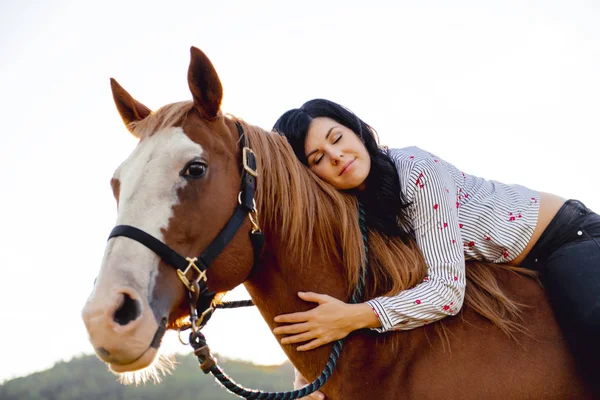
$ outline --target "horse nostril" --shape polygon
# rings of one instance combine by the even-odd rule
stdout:
[[[123,302],[119,308],[115,312],[113,318],[115,322],[122,326],[126,325],[135,320],[141,315],[141,307],[140,302],[131,298],[127,293],[123,293],[124,298]]]

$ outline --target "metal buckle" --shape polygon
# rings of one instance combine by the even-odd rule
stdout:
[[[259,227],[258,220],[258,213],[255,199],[252,199],[253,203],[253,207],[252,209],[248,214],[249,217],[253,227],[252,228],[252,233],[259,232],[261,232],[260,225]],[[239,192],[238,197],[238,203],[243,206],[241,197],[243,192]]]
[[[191,258],[185,258],[189,263],[185,270],[186,271],[177,270],[178,275],[181,281],[183,282],[190,292],[194,292],[195,288],[190,281],[192,281],[198,284],[200,280],[207,282],[206,271],[202,271],[196,266],[195,262],[197,261],[197,257]],[[191,268],[195,270],[198,276],[196,279],[189,279],[187,275]]]
[[[202,312],[202,313],[198,318],[195,324],[196,329],[201,329],[205,323],[204,321],[207,316],[208,315],[212,315],[212,314],[215,310],[215,309],[212,305]]]
[[[258,177],[258,171],[256,165],[256,158],[254,152],[249,148],[244,146],[243,151],[243,165],[244,169],[254,177]],[[248,162],[251,155],[253,162],[254,160],[255,169],[251,167]]]

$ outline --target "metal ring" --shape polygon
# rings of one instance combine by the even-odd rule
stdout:
[[[251,212],[248,215],[253,227],[252,228],[252,233],[259,232],[261,232],[260,225],[259,227],[258,223]]]
[[[179,328],[181,329],[178,329],[178,338],[181,344],[184,344],[182,345],[186,346],[190,344],[189,342],[185,343],[182,339],[181,337],[181,333],[183,328]]]
[[[190,326],[193,332],[196,333],[196,324],[197,318],[195,304],[194,304],[190,302],[189,306],[190,308]]]
[[[251,212],[257,213],[256,202],[254,198],[253,199],[253,210],[252,208]],[[242,202],[241,197],[242,193],[241,190],[238,194],[238,201],[239,205],[243,205]]]

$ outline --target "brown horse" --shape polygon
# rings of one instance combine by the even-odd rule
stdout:
[[[318,179],[297,160],[284,138],[220,113],[222,86],[213,65],[201,51],[192,47],[188,78],[193,101],[171,104],[154,112],[134,99],[113,80],[111,84],[118,111],[131,132],[140,139],[138,146],[116,171],[111,182],[118,207],[118,224],[133,226],[147,232],[181,254],[190,257],[200,254],[222,230],[237,206],[242,172],[242,152],[236,122],[242,127],[249,147],[256,153],[259,174],[256,196],[259,222],[265,233],[265,245],[256,265],[249,235],[252,225],[248,217],[207,271],[207,286],[214,292],[225,292],[243,283],[271,330],[277,315],[311,308],[297,297],[297,291],[314,291],[347,300],[358,279],[360,262],[364,254],[355,197],[338,192]],[[592,398],[583,385],[548,304],[544,292],[535,279],[501,266],[467,263],[468,281],[466,302],[460,314],[419,329],[381,334],[368,330],[355,331],[346,340],[338,365],[322,390],[329,399],[577,399]],[[187,291],[176,272],[147,247],[126,237],[110,238],[94,289],[81,313],[96,353],[116,373],[138,370],[153,364],[165,329],[178,329],[189,314]],[[425,276],[425,266],[416,248],[369,233],[369,271],[366,291],[368,296],[390,293],[416,284]],[[293,345],[281,346],[295,367],[310,380],[320,373],[331,351],[331,344],[308,352],[298,352]]]

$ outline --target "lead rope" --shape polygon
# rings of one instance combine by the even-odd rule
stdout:
[[[324,369],[317,379],[310,384],[298,390],[283,392],[267,392],[245,388],[237,383],[223,372],[210,353],[205,336],[198,330],[190,333],[189,343],[194,349],[194,353],[197,357],[201,368],[205,374],[210,373],[229,391],[241,397],[251,400],[290,400],[304,397],[320,389],[330,377],[336,365],[343,346],[343,338],[334,342],[332,351]],[[359,224],[363,240],[365,255],[361,268],[358,284],[351,297],[351,302],[355,304],[362,299],[365,286],[365,273],[368,262],[368,231],[366,225],[364,206],[359,202]],[[216,306],[216,308],[233,308],[249,306],[253,305],[252,301],[244,301],[225,302]]]

